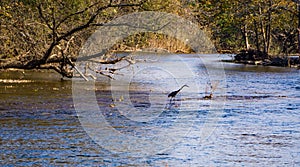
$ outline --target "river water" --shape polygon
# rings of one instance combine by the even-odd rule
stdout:
[[[120,75],[114,75],[115,80],[111,81],[104,77],[99,76],[96,82],[91,81],[87,82],[79,79],[61,81],[59,76],[55,73],[42,71],[20,71],[0,72],[0,166],[46,166],[50,165],[89,166],[300,166],[300,71],[295,69],[272,67],[265,67],[217,62],[217,59],[231,59],[225,55],[180,55],[146,56],[146,61],[139,62],[135,65],[119,71]],[[187,84],[171,102],[167,97],[168,93],[180,88],[183,84]],[[204,99],[210,92],[214,93],[212,99]],[[207,63],[206,59],[212,60]]]

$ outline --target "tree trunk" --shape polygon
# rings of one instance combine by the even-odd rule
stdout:
[[[272,5],[272,1],[270,0],[269,3],[268,18],[268,22],[266,28],[266,43],[267,41],[266,48],[266,52],[267,50],[266,54],[267,53],[269,52],[271,40],[271,27],[272,23],[271,25],[272,16],[271,9]]]
[[[250,50],[249,39],[247,29],[247,25],[245,24],[243,28],[243,35],[245,43],[246,50]]]
[[[259,51],[260,51],[259,41],[258,28],[257,22],[254,20],[254,24],[255,30],[256,42],[255,40],[256,44],[256,50]]]
[[[298,29],[297,27],[298,31],[298,52],[300,55],[300,2],[299,0],[297,4],[298,16]],[[300,56],[299,54],[299,58],[300,60]]]
[[[263,45],[264,49],[263,52],[266,53],[267,53],[267,48],[266,35],[264,22],[262,18],[261,19],[262,15],[262,10],[260,5],[259,7],[259,11],[260,17],[259,22],[260,20],[260,26],[262,34]]]

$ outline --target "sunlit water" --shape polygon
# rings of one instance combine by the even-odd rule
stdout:
[[[223,63],[225,71],[225,80],[216,82],[209,74],[223,69],[219,66],[207,71],[205,64],[197,55],[164,55],[158,59],[154,59],[120,71],[127,75],[115,75],[116,81],[111,82],[106,78],[98,78],[94,88],[88,90],[83,80],[79,90],[95,92],[95,99],[102,114],[110,126],[125,136],[132,136],[136,138],[148,138],[154,141],[165,134],[167,140],[163,141],[161,145],[153,145],[153,149],[149,149],[149,155],[141,155],[130,152],[115,152],[109,149],[111,145],[122,148],[126,142],[122,143],[96,143],[93,136],[89,136],[82,125],[74,107],[72,93],[72,80],[62,81],[55,73],[43,72],[1,72],[0,77],[0,162],[1,166],[63,165],[124,166],[300,166],[300,72],[294,69],[284,68],[251,66]],[[177,96],[171,103],[167,97],[168,93],[179,88],[183,84],[188,84],[190,88],[184,88]],[[202,98],[211,92],[210,84],[217,88],[213,91],[214,97],[209,101]],[[145,143],[135,143],[140,149],[146,148]],[[94,129],[98,126],[91,124]],[[221,55],[222,59],[228,57]]]

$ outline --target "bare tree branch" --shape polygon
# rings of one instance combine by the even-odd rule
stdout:
[[[50,45],[43,57],[40,60],[34,61],[28,64],[29,69],[30,68],[33,68],[38,65],[41,64],[45,64],[55,46],[59,44],[60,41],[69,37],[78,32],[91,26],[91,25],[99,14],[100,14],[100,12],[106,9],[111,8],[122,7],[126,7],[141,6],[142,3],[134,4],[111,4],[111,3],[107,5],[102,7],[99,7],[96,12],[92,15],[88,21],[84,24],[76,27],[67,32],[56,38],[53,39],[55,39]],[[41,6],[40,4],[39,6],[39,11],[41,12],[41,16],[45,21],[48,19],[45,19],[42,13]],[[51,26],[49,25],[48,26],[51,30]]]
[[[72,17],[76,15],[82,14],[92,8],[100,3],[100,2],[101,1],[97,2],[89,6],[82,10],[71,14],[67,16],[60,20],[55,28],[56,30],[59,26],[60,28],[60,25]]]
[[[42,4],[39,4],[37,8],[38,8],[38,11],[40,16],[42,20],[47,26],[51,31],[53,28],[49,23],[49,20],[44,16],[42,8]]]

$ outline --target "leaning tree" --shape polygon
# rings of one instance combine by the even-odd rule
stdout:
[[[90,0],[88,4],[83,1],[74,1],[70,0],[62,1],[30,1],[24,0],[16,2],[5,1],[0,2],[0,20],[1,24],[0,47],[0,68],[5,69],[11,68],[26,69],[52,69],[58,72],[64,77],[72,77],[73,73],[74,63],[77,54],[81,47],[89,36],[96,28],[104,25],[110,20],[120,15],[138,10],[147,2],[143,0],[117,2],[112,0],[108,1],[102,1]],[[125,58],[113,57],[100,62],[104,64],[113,64]],[[104,73],[99,73],[104,75]]]

